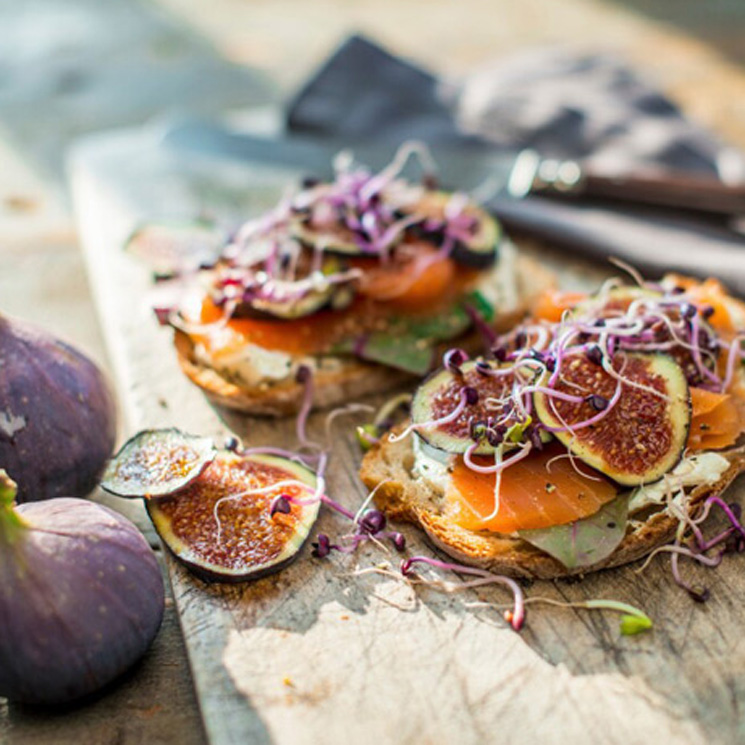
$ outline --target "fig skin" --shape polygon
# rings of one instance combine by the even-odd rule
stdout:
[[[161,625],[164,609],[164,587],[158,564],[146,540],[131,522],[108,508],[80,499],[64,498],[21,505],[15,511],[6,504],[0,517],[0,695],[15,701],[36,704],[61,704],[97,691],[132,666],[147,650]]]
[[[0,315],[0,465],[12,474],[18,485],[18,503],[57,497],[83,497],[93,490],[114,447],[116,431],[116,409],[114,399],[104,376],[97,366],[80,352],[35,326]]]

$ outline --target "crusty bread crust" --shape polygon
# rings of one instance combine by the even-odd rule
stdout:
[[[193,342],[187,334],[176,330],[174,341],[181,369],[191,381],[201,388],[213,404],[253,415],[280,416],[297,413],[302,403],[304,387],[293,380],[250,387],[237,385],[196,359]],[[350,359],[341,359],[333,371],[320,370],[314,374],[313,409],[328,408],[369,394],[390,390],[411,380],[414,376],[381,365]],[[536,297],[555,284],[554,275],[534,259],[519,255],[516,261],[516,278],[519,301],[518,305],[496,319],[494,326],[497,331],[507,331],[523,317]],[[478,350],[479,338],[475,333],[466,338],[458,340],[458,345]],[[443,346],[443,351],[452,344]]]
[[[297,413],[302,405],[304,387],[293,380],[251,388],[236,385],[223,377],[215,370],[197,361],[194,356],[194,345],[189,336],[180,331],[176,331],[174,342],[182,370],[192,382],[199,386],[214,404],[245,413],[263,416],[281,416]],[[319,409],[328,407],[379,391],[392,388],[410,379],[408,374],[375,364],[370,364],[350,359],[342,361],[333,371],[320,370],[314,374],[313,406]]]
[[[375,499],[378,506],[393,518],[410,522],[420,526],[434,545],[460,562],[515,577],[550,579],[587,573],[628,563],[647,555],[655,548],[672,541],[679,521],[661,512],[652,515],[641,526],[628,529],[626,536],[613,554],[593,566],[569,570],[552,557],[519,538],[485,531],[473,531],[458,527],[447,515],[445,497],[413,474],[414,456],[411,437],[394,443],[385,437],[368,452],[363,460],[360,472],[361,479],[369,489],[377,488]],[[745,470],[745,446],[720,453],[731,465],[716,484],[701,486],[693,490],[690,501],[691,509],[697,511],[709,495],[723,491],[739,473]]]

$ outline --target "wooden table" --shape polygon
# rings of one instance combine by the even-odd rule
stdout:
[[[745,74],[710,46],[617,6],[571,0],[558,7],[551,3],[460,3],[455,22],[448,2],[432,3],[424,15],[417,3],[388,0],[355,4],[354,9],[339,0],[331,0],[318,10],[303,2],[243,3],[221,0],[206,5],[190,0],[162,0],[162,4],[208,35],[225,56],[272,70],[289,90],[321,58],[345,29],[361,27],[444,73],[458,73],[491,58],[537,42],[564,40],[582,46],[595,42],[601,28],[606,41],[657,74],[658,79],[690,112],[741,145],[745,145]],[[101,360],[105,357],[69,215],[57,191],[8,146],[0,143],[0,238],[0,286],[4,310],[38,320],[75,341]],[[80,708],[51,714],[6,707],[0,710],[0,735],[12,742],[197,742],[203,739],[175,618],[171,613],[151,656],[119,688]],[[589,634],[591,653],[579,659],[556,643],[551,624],[538,626],[526,642],[545,659],[561,665],[570,696],[595,696],[592,672],[616,695],[611,671],[621,664],[632,683],[645,671],[645,658],[651,653],[645,641],[631,663],[624,662],[625,651],[613,640],[614,626],[586,617],[578,622],[579,634]],[[723,626],[721,618],[711,607],[702,613],[678,595],[659,595],[684,622],[677,632],[665,638],[666,654],[679,657],[686,672],[700,674],[704,687],[694,707],[704,712],[710,704],[705,691],[716,683],[727,686],[736,705],[742,694],[734,662],[731,680],[713,679],[714,672],[701,662],[708,653],[723,661],[739,653],[724,634],[706,651],[691,644],[697,625]],[[271,681],[274,693],[304,706],[313,701],[313,692],[284,685],[284,679]],[[736,718],[708,723],[725,737],[743,739]],[[461,616],[451,606],[430,600],[432,612],[452,613],[457,627]],[[653,709],[663,705],[659,696],[644,688],[642,696]],[[511,722],[519,733],[518,709],[505,715],[503,734]],[[676,735],[696,740],[682,720]],[[338,611],[339,625],[349,624],[349,611]],[[724,608],[727,618],[737,619],[736,608]],[[666,674],[671,681],[680,670],[672,666]],[[721,30],[722,36],[731,33],[731,26]],[[590,583],[588,594],[598,589]],[[285,579],[273,591],[280,592]],[[650,595],[660,590],[651,585]]]

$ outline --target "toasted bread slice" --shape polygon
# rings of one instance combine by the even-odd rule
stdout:
[[[304,387],[291,378],[270,383],[266,382],[250,387],[232,382],[197,358],[192,340],[187,334],[177,330],[174,342],[182,370],[192,382],[199,386],[214,404],[250,414],[276,416],[297,413],[302,403]],[[364,362],[351,358],[340,358],[332,370],[319,370],[314,373],[314,389],[313,408],[319,409],[337,405],[368,394],[389,390],[412,379],[412,375],[377,364]],[[519,255],[515,263],[516,303],[499,314],[494,324],[496,331],[508,330],[523,317],[536,297],[555,284],[554,275],[536,260]],[[478,349],[479,337],[475,333],[466,338],[457,340],[457,345],[467,348]]]
[[[509,576],[544,579],[551,579],[590,572],[626,564],[647,555],[654,549],[672,541],[679,522],[661,511],[652,515],[640,526],[628,529],[625,537],[614,553],[596,565],[569,570],[555,559],[520,538],[484,531],[470,531],[455,524],[446,516],[446,496],[435,491],[430,484],[417,478],[413,471],[415,458],[410,437],[393,443],[385,436],[364,458],[360,473],[362,480],[369,489],[377,488],[375,499],[378,506],[394,519],[399,519],[420,525],[434,545],[461,563],[476,566]],[[697,487],[691,492],[690,508],[696,511],[709,495],[723,491],[739,473],[745,470],[745,447],[719,452],[731,464],[717,483]]]

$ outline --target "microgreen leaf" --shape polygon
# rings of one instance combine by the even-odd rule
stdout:
[[[525,432],[532,423],[532,416],[528,416],[523,422],[517,422],[510,427],[505,434],[504,439],[506,442],[519,443],[524,439]]]
[[[599,609],[619,612],[623,614],[620,622],[620,630],[623,635],[634,635],[653,628],[653,622],[644,612],[632,605],[618,601],[601,599],[596,599],[577,604],[578,607],[585,607],[589,609]]]
[[[355,434],[358,442],[363,451],[368,451],[372,446],[378,442],[380,432],[378,427],[374,424],[364,424],[356,427]]]
[[[620,627],[621,634],[627,636],[641,633],[652,628],[653,624],[651,619],[645,616],[626,615],[621,618]]]

